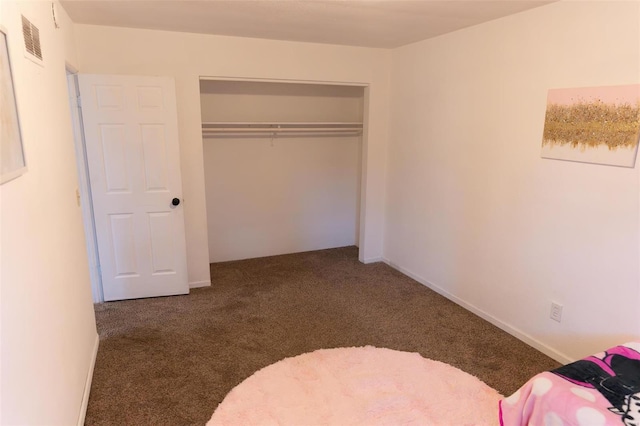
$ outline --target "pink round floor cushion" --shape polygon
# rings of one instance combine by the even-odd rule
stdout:
[[[282,360],[257,372],[233,389],[218,407],[207,425],[393,425],[401,424],[422,425],[498,425],[498,402],[503,396],[476,378],[447,364],[423,358],[418,354],[368,346],[355,348],[324,349]]]

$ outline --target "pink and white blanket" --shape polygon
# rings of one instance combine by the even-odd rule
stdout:
[[[640,342],[631,342],[561,367],[549,372],[544,372],[535,376],[511,396],[500,401],[500,422],[502,426],[538,425],[561,426],[599,426],[603,425],[640,426]]]

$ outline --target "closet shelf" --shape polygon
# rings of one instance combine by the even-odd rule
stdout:
[[[358,135],[362,133],[363,126],[362,122],[204,122],[202,125],[203,136],[213,137],[218,136],[241,135],[270,135],[285,134],[289,135],[308,134],[331,135]]]

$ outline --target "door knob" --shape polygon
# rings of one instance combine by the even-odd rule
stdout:
[[[173,198],[172,201],[172,205],[174,206],[178,206],[180,203],[180,199],[178,198]]]

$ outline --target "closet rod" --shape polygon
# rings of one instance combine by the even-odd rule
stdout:
[[[307,132],[311,133],[334,132],[360,132],[362,129],[352,129],[340,127],[322,127],[318,128],[312,127],[307,128],[223,128],[203,129],[203,133],[302,133]]]
[[[268,134],[314,134],[331,135],[335,134],[356,135],[361,134],[363,127],[362,123],[356,122],[205,122],[202,126],[202,131],[204,136],[227,135]]]
[[[251,122],[247,121],[228,121],[224,122],[203,122],[202,127],[233,127],[256,126],[264,127],[265,126],[312,126],[316,127],[321,126],[346,126],[362,128],[363,122],[323,122],[319,121],[307,122],[263,122],[255,121]]]

